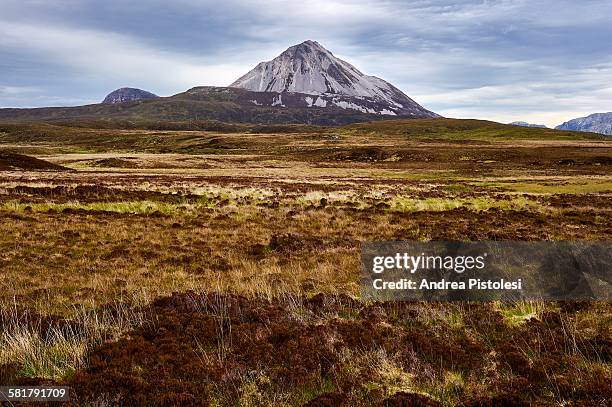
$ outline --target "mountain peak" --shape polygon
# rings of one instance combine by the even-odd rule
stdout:
[[[329,51],[316,41],[311,40],[307,40],[299,44],[294,45],[288,48],[284,53],[290,52],[295,50],[320,51],[332,54]]]
[[[292,47],[300,47],[319,48],[323,48],[317,41],[311,40],[305,40],[305,41]]]
[[[116,104],[126,102],[141,100],[158,98],[159,96],[147,91],[140,89],[127,87],[123,87],[115,90],[107,95],[102,102],[104,104]]]
[[[252,70],[229,86],[238,87],[256,91],[296,92],[314,94],[337,94],[353,96],[374,96],[363,84],[359,84],[360,79],[365,79],[365,76],[350,64],[337,58],[329,51],[316,41],[308,40],[290,47],[272,60],[260,63]]]
[[[542,124],[534,124],[523,121],[517,121],[509,123],[511,125],[523,127],[543,128],[547,128],[547,126]]]
[[[229,86],[260,92],[291,92],[330,97],[335,95],[354,98],[351,102],[344,101],[330,105],[373,113],[393,115],[406,115],[424,117],[437,117],[437,115],[424,109],[393,85],[377,77],[365,75],[351,64],[334,56],[331,52],[316,41],[308,40],[290,47],[272,60],[260,63],[253,69],[234,82]],[[368,104],[367,109],[361,101],[367,100]],[[378,109],[371,108],[373,103],[379,105]]]
[[[556,127],[556,129],[563,130],[585,131],[598,133],[606,135],[612,135],[612,112],[608,112],[606,113],[595,113],[585,117],[576,118],[566,122]]]

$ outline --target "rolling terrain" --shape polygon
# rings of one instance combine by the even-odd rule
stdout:
[[[114,119],[0,124],[0,164],[0,195],[0,267],[4,277],[0,283],[0,382],[7,384],[60,384],[72,386],[72,405],[193,405],[365,406],[602,405],[612,397],[610,302],[372,303],[360,299],[360,242],[374,240],[610,240],[612,236],[612,140],[596,134],[514,126],[475,120],[431,119],[379,121],[334,127],[209,122],[130,121]]]
[[[25,122],[38,121],[45,122],[54,121],[99,120],[103,121],[116,119],[138,121],[165,121],[214,120],[226,122],[246,123],[339,125],[350,123],[384,119],[390,117],[337,107],[318,107],[308,103],[312,95],[295,93],[257,92],[236,88],[210,87],[197,87],[174,96],[114,104],[97,104],[73,107],[56,107],[25,109],[10,108],[0,109],[0,121]],[[320,96],[321,100],[331,100],[333,96]],[[341,100],[349,97],[337,96]]]

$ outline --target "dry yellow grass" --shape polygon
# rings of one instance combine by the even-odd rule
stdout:
[[[100,155],[57,154],[48,159],[80,169],[72,173],[0,172],[0,271],[0,311],[4,328],[0,340],[0,365],[16,364],[22,377],[66,378],[88,365],[87,354],[105,340],[114,340],[147,320],[146,307],[160,297],[177,292],[224,292],[281,302],[293,319],[308,323],[347,323],[364,317],[356,310],[331,311],[314,316],[303,304],[318,293],[359,298],[360,242],[371,240],[502,240],[611,239],[610,172],[587,161],[602,154],[602,147],[589,142],[560,144],[517,142],[498,145],[407,142],[403,136],[376,141],[374,152],[368,150],[377,136],[360,135],[354,145],[342,138],[339,153],[315,150],[329,143],[303,135],[274,143],[274,136],[222,135],[222,143],[255,143],[249,154],[195,156],[118,153]],[[404,390],[425,395],[450,406],[469,394],[484,394],[488,383],[480,376],[423,362],[415,352],[413,370],[405,365],[407,355],[396,355],[379,348],[346,350],[335,371],[310,388],[276,389],[265,372],[240,378],[237,392],[242,405],[303,403],[322,393],[339,390],[338,384],[367,377],[358,396],[367,401],[366,393],[390,395]],[[459,304],[415,305],[410,323],[426,330],[442,343],[467,336],[468,342],[486,343],[496,333],[474,328],[469,308]],[[558,312],[557,305],[533,303],[501,304],[487,312],[492,319],[500,317],[505,328],[521,330],[548,312]],[[563,322],[568,344],[591,339],[605,321],[599,308],[593,308]],[[579,345],[569,347],[563,357],[576,362],[581,377],[610,368],[607,362],[583,355]],[[70,318],[75,325],[66,331],[56,327],[41,336],[38,322],[25,323],[20,315],[27,313]],[[232,352],[231,334],[225,332],[213,350],[202,348],[203,365],[226,360]],[[134,157],[137,168],[100,168],[97,159]],[[554,166],[560,157],[578,148],[585,163],[570,168]],[[541,149],[515,161],[502,161],[506,150],[511,147],[522,149]],[[491,361],[487,378],[504,382],[509,374]],[[536,348],[523,348],[535,364],[543,358]],[[390,309],[385,324],[406,325]],[[535,154],[545,161],[531,170],[524,169]],[[117,307],[113,313],[105,313],[107,303]],[[564,403],[564,395],[556,394],[553,399]],[[522,179],[522,183],[510,183],[508,178]],[[227,315],[214,315],[223,323]]]

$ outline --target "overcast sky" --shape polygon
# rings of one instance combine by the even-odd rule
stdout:
[[[0,0],[0,107],[26,107],[96,103],[113,89],[124,86],[139,87],[163,96],[174,94],[199,85],[227,85],[261,61],[271,59],[291,45],[310,39],[315,40],[365,73],[378,76],[394,84],[426,108],[448,117],[481,118],[503,122],[521,120],[553,126],[570,119],[596,112],[612,111],[612,0],[466,0],[370,1],[318,0],[314,1],[176,0],[172,1],[116,0],[91,1],[79,0]]]

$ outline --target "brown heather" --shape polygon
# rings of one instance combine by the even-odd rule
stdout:
[[[422,121],[355,125],[342,128],[288,128],[282,134],[260,133],[249,128],[223,132],[14,125],[0,128],[0,365],[0,381],[4,384],[48,383],[72,385],[75,405],[239,405],[243,406],[498,405],[604,405],[612,396],[612,316],[609,303],[371,303],[359,300],[359,246],[365,240],[611,240],[612,143],[595,136],[571,141],[569,133],[513,128],[472,121]],[[49,166],[14,153],[34,156]]]

